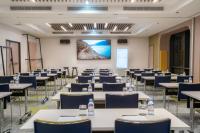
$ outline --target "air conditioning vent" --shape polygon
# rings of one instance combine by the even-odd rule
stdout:
[[[124,5],[123,10],[128,11],[163,11],[164,9],[164,7],[135,7],[125,6]]]
[[[73,32],[52,32],[52,34],[73,34]]]
[[[74,11],[87,10],[101,11],[108,11],[108,7],[106,6],[88,6],[90,7],[82,6],[70,6],[66,8],[68,9],[66,10],[70,11]]]
[[[131,34],[131,32],[109,32],[112,34]]]
[[[10,10],[15,11],[26,10],[39,11],[37,10],[42,11],[48,11],[52,10],[52,7],[50,6],[10,6]]]

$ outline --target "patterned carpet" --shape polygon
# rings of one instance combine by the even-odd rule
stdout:
[[[13,114],[13,121],[11,126],[11,124],[10,113],[11,115],[10,108],[10,104],[8,104],[8,106],[6,110],[4,110],[5,119],[4,120],[4,130],[11,128],[12,128],[11,133],[33,133],[33,131],[23,131],[19,129],[19,128],[23,125],[19,124],[20,112],[21,109],[21,114],[24,114],[24,102],[23,97],[21,101],[19,101],[13,102],[12,106]],[[35,114],[38,110],[43,109],[55,109],[56,107],[56,103],[51,101],[51,97],[53,92],[53,88],[50,88],[49,91],[50,99],[47,103],[43,104],[41,104],[40,99],[44,96],[42,95],[38,96],[40,97],[35,97],[35,96],[30,94],[29,96],[29,100],[28,107],[31,112],[32,110],[32,114]],[[186,108],[186,104],[185,102],[181,102],[179,105],[179,112],[178,117],[189,125],[190,125],[190,119],[189,112],[190,110]],[[172,97],[170,98],[169,99],[169,103],[167,103],[168,110],[175,115],[176,115],[176,102],[173,100],[176,98]],[[162,108],[163,106],[163,96],[162,96],[158,94],[155,98],[154,102],[155,106],[155,108]],[[195,118],[195,133],[200,133],[200,114],[197,112],[196,111]],[[148,88],[149,91],[145,92],[150,96],[152,96],[151,88]],[[67,79],[67,83],[76,82],[72,79]],[[143,90],[143,86],[139,86],[139,90]],[[44,94],[44,92],[40,91],[42,92],[38,94]],[[62,90],[66,88],[62,87]],[[39,98],[39,102],[38,100]]]

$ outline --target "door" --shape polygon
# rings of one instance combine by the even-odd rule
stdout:
[[[9,49],[6,50],[6,75],[10,75],[21,72],[21,56],[20,43],[18,42],[7,40],[6,43],[6,45]]]

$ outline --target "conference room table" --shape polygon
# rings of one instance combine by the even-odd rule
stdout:
[[[122,79],[122,77],[117,75],[113,75],[111,76],[116,76],[116,80],[121,81]],[[94,76],[95,81],[99,81],[100,80],[100,76]],[[74,81],[78,81],[78,77],[73,78],[76,80]]]
[[[179,83],[159,83],[160,86],[163,87],[164,91],[163,89],[164,93],[164,95],[163,93],[164,97],[163,101],[164,103],[164,108],[166,108],[166,91],[171,90],[178,90],[179,86]]]
[[[150,97],[144,93],[139,91],[134,91],[130,92],[126,91],[127,92],[123,91],[117,91],[113,92],[112,90],[112,92],[104,91],[95,91],[93,92],[61,92],[57,93],[54,97],[53,96],[51,100],[54,101],[58,102],[57,103],[57,107],[59,110],[60,106],[60,95],[63,94],[79,95],[83,94],[81,95],[88,94],[93,94],[95,103],[103,103],[101,102],[105,103],[105,101],[106,97],[105,99],[106,94],[124,95],[135,94],[137,93],[139,97],[139,101],[142,101],[147,102]]]
[[[193,106],[194,102],[194,100],[200,100],[200,91],[182,91],[181,93],[189,97],[190,99],[190,112],[191,126],[192,132],[194,128],[194,118],[195,110]]]
[[[177,133],[181,131],[185,132],[191,128],[185,123],[174,115],[165,109],[161,108],[155,108],[154,111],[154,115],[141,115],[146,113],[147,114],[147,110],[135,108],[128,109],[95,109],[95,115],[93,116],[79,116],[79,110],[77,109],[55,109],[41,110],[39,111],[23,125],[20,129],[22,130],[29,131],[33,131],[34,127],[34,120],[38,119],[42,120],[53,121],[61,122],[62,121],[68,121],[84,119],[90,119],[91,121],[92,131],[114,131],[115,124],[115,120],[119,118],[132,120],[133,121],[150,121],[164,119],[168,118],[171,119],[171,130],[175,131],[175,133]]]
[[[148,81],[154,82],[155,80],[155,76],[143,76],[140,78],[144,80],[144,91],[146,91],[146,85]],[[171,79],[171,81],[176,81],[177,80],[177,76],[172,76]]]
[[[4,117],[4,107],[3,109],[4,98],[5,98],[12,95],[12,92],[0,92],[0,133],[3,133],[3,126],[4,128],[3,123],[4,119],[3,121]]]
[[[103,87],[103,83],[94,83],[94,88],[97,89],[102,89]],[[71,87],[71,83],[68,83],[65,87],[68,89],[72,88]],[[126,87],[129,87],[130,85],[130,83],[126,83]],[[134,87],[133,85],[132,87]]]
[[[44,103],[48,101],[48,97],[49,97],[47,88],[47,84],[48,80],[50,77],[41,77],[37,76],[36,79],[36,80],[40,82],[40,81],[44,82],[45,86],[45,96],[42,100],[42,103]]]

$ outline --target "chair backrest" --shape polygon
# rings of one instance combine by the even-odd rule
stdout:
[[[146,76],[144,77],[149,76],[154,76],[154,73],[147,72],[143,72],[142,71],[141,76]]]
[[[136,70],[135,69],[134,74],[139,74],[145,71],[141,70]]]
[[[113,73],[105,72],[100,72],[99,75],[102,76],[108,76]]]
[[[34,123],[34,133],[67,133],[65,132],[74,133],[91,133],[91,121],[87,119],[83,120],[76,121],[62,122],[58,122],[42,120],[35,120]]]
[[[89,87],[89,83],[71,83],[71,86],[70,91],[73,92],[82,92],[83,90],[83,88],[88,88]],[[94,91],[94,83],[91,83],[93,91]]]
[[[88,72],[84,72],[80,74],[83,76],[89,76],[94,74],[89,72]]]
[[[13,76],[0,76],[0,83],[9,83],[13,80]]]
[[[51,70],[51,73],[56,74],[57,74],[57,70]]]
[[[136,93],[137,94],[123,95],[118,95],[110,94],[106,94],[106,108],[138,108],[138,94]]]
[[[133,71],[139,70],[141,69],[129,69],[129,70],[135,72]]]
[[[37,89],[37,85],[36,76],[20,76],[19,81],[21,83],[29,83],[33,85],[31,87],[35,89]]]
[[[100,76],[100,83],[116,83],[116,77],[114,76]]]
[[[166,76],[171,76],[171,72],[167,72],[163,74]]]
[[[170,119],[166,119],[154,121],[133,121],[121,119],[117,119],[115,122],[115,133],[170,133],[170,129],[171,121]]]
[[[9,92],[10,91],[9,84],[7,83],[2,83],[4,84],[0,84],[0,92]]]
[[[93,77],[91,76],[78,76],[78,83],[88,83],[88,80],[91,80],[91,82]]]
[[[182,94],[181,92],[184,91],[200,91],[200,83],[190,83],[192,84],[188,83],[181,83],[179,84],[178,95],[178,100],[181,101],[179,100],[184,100],[188,98],[188,97]]]
[[[89,99],[93,99],[93,94],[78,95],[66,94],[61,94],[60,97],[61,105],[61,109],[78,109],[79,107],[79,105],[88,105]]]
[[[124,83],[103,83],[103,91],[123,91],[123,88],[127,85]]]
[[[158,84],[161,83],[170,83],[171,81],[171,76],[155,76],[154,86],[155,88],[160,87],[162,87]]]
[[[193,78],[192,76],[188,76],[187,74],[187,76],[183,76],[179,75],[178,77],[177,75],[177,83],[182,83],[186,80],[189,80],[190,77]]]
[[[47,75],[47,72],[42,72],[41,75],[41,77],[47,77],[48,73]]]
[[[29,73],[20,73],[21,76],[29,76],[31,74]]]
[[[150,68],[145,68],[144,71],[152,71],[154,69]]]

